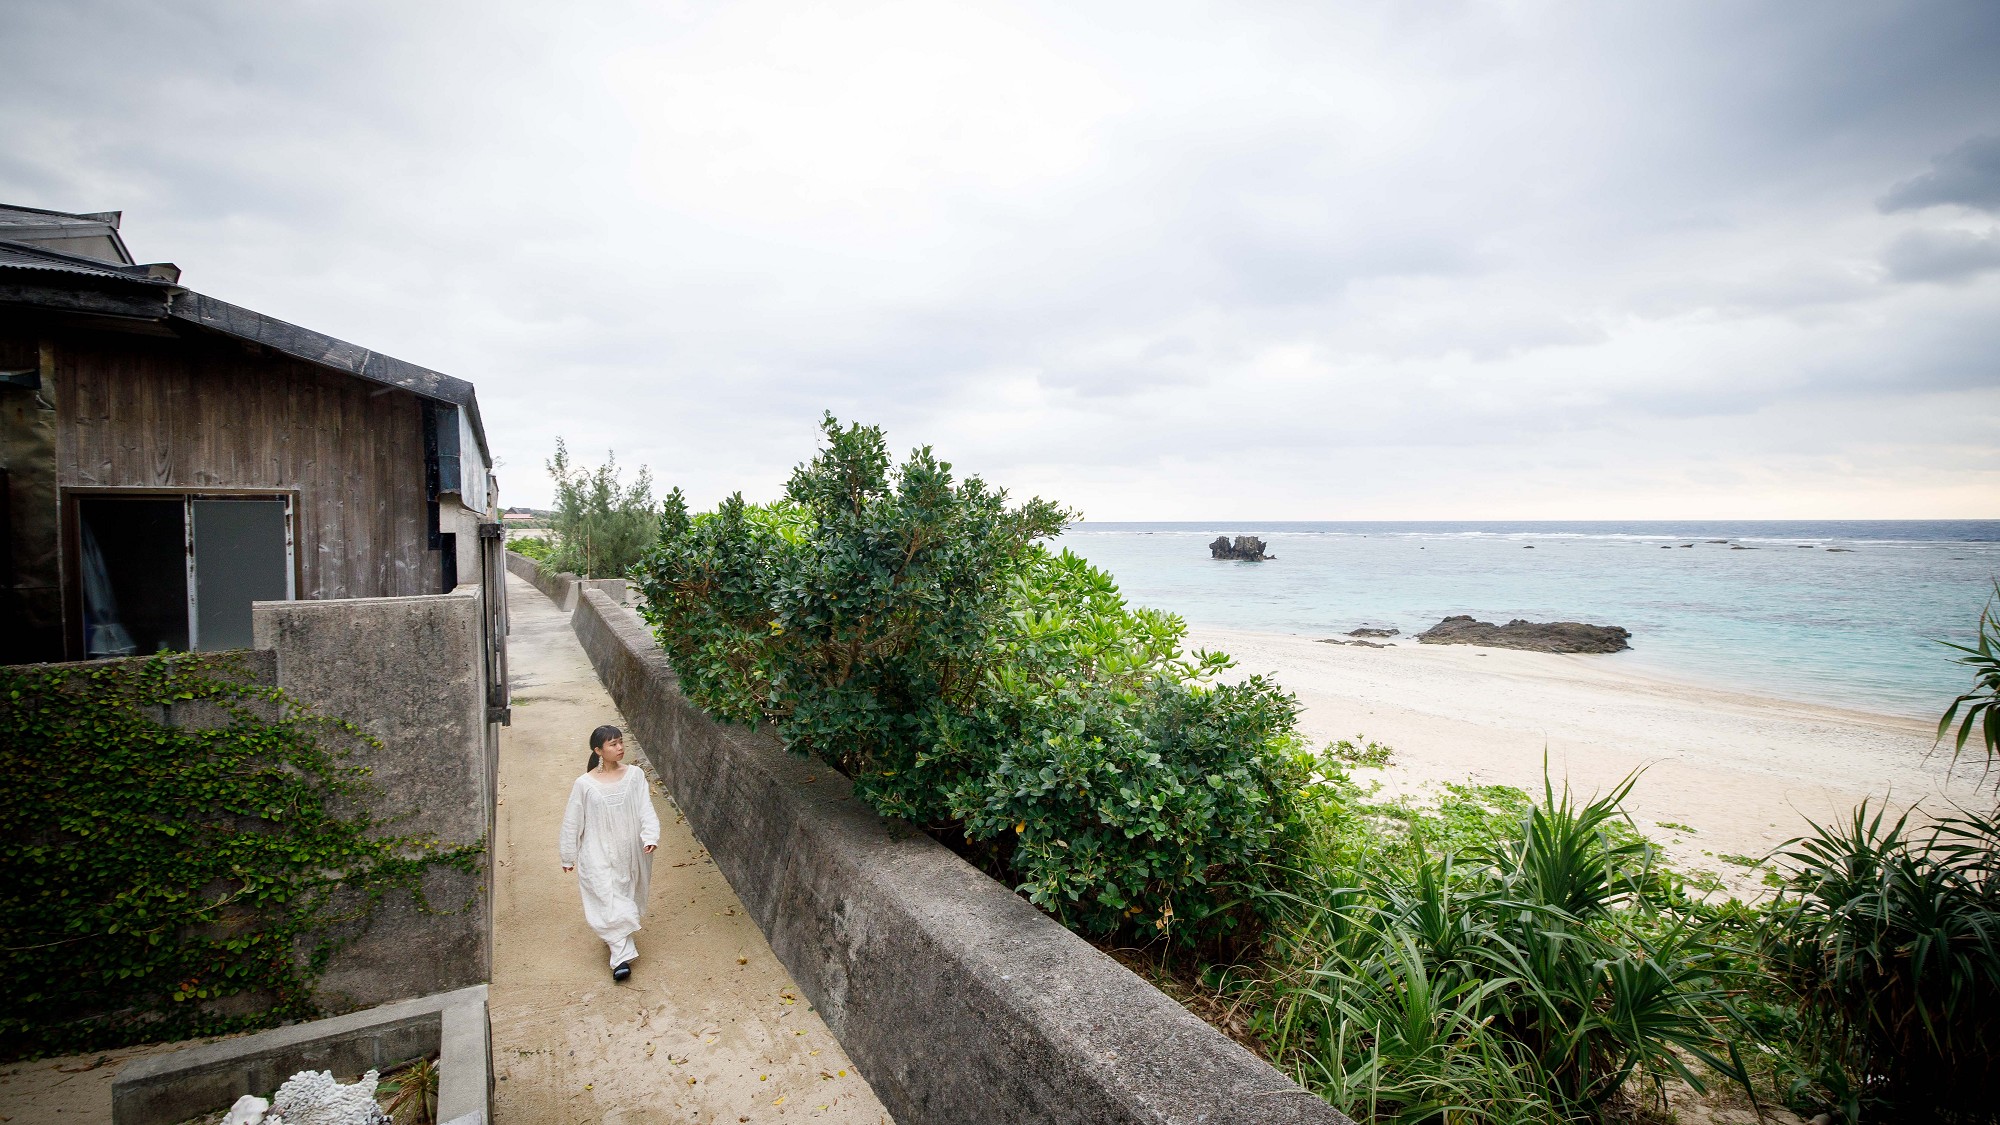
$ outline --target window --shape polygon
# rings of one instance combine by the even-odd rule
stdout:
[[[295,598],[291,498],[262,496],[141,495],[77,495],[76,500],[83,655],[91,658],[146,654],[167,650],[218,650],[251,646],[251,602]]]

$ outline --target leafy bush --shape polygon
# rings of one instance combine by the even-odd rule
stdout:
[[[544,562],[559,572],[572,572],[586,578],[624,577],[655,538],[659,512],[653,499],[650,471],[643,466],[631,486],[622,485],[615,456],[608,453],[606,462],[593,471],[571,466],[565,442],[558,437],[556,451],[546,466],[557,487],[552,520],[554,546]]]
[[[429,837],[388,835],[364,813],[349,812],[368,791],[365,769],[346,763],[347,747],[369,741],[351,724],[312,715],[273,690],[242,681],[227,658],[181,654],[89,665],[0,667],[0,1013],[0,1057],[82,1050],[240,1030],[316,1015],[312,985],[346,933],[390,891],[408,891],[425,910],[419,882],[432,863],[469,868],[482,848],[443,849]],[[207,708],[217,723],[187,726],[161,720],[161,708]]]
[[[555,550],[553,544],[547,538],[523,536],[518,538],[510,537],[507,541],[507,549],[542,564],[550,563]]]
[[[1059,533],[1070,513],[1038,498],[1017,506],[976,477],[958,481],[928,447],[893,467],[880,430],[826,418],[824,450],[792,475],[782,502],[758,506],[733,495],[713,512],[690,516],[678,489],[667,497],[659,542],[639,568],[647,615],[689,698],[720,719],[769,724],[793,751],[816,753],[854,779],[856,793],[882,813],[919,823],[1018,884],[1037,904],[1086,934],[1129,930],[1196,943],[1246,935],[1271,913],[1275,860],[1302,838],[1297,802],[1312,761],[1294,736],[1295,702],[1263,678],[1221,685],[1226,656],[1179,653],[1185,625],[1173,616],[1127,606],[1108,576],[1071,553],[1051,553],[1037,542]]]

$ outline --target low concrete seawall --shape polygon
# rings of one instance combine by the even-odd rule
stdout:
[[[936,842],[907,826],[882,820],[852,796],[847,780],[820,762],[791,755],[770,736],[713,722],[682,696],[670,667],[637,614],[598,591],[584,591],[573,609],[572,626],[652,766],[791,974],[901,1125],[985,1122],[1128,1123],[1267,1122],[1351,1125],[1348,1119]]]
[[[570,572],[552,573],[531,558],[509,551],[507,555],[508,571],[529,582],[566,612],[574,611],[580,591],[593,589],[605,592],[616,604],[631,605],[633,600],[633,593],[628,582],[621,578],[587,579]]]
[[[509,572],[531,583],[541,592],[566,611],[573,609],[576,583],[583,581],[578,575],[568,572],[557,573],[548,571],[532,559],[509,550],[505,555]]]

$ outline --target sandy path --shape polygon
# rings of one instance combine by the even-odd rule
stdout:
[[[123,1066],[135,1060],[213,1040],[194,1040],[153,1044],[0,1065],[0,1122],[15,1125],[37,1125],[111,1122],[112,1116],[111,1088],[116,1075]]]
[[[624,724],[559,610],[532,586],[510,575],[510,670],[514,678],[514,720],[502,733],[492,1003],[497,1119],[500,1125],[587,1122],[735,1122],[809,1118],[877,1125],[890,1118],[786,972],[648,770],[664,831],[632,978],[622,985],[610,981],[603,945],[584,924],[574,877],[560,872],[555,841],[570,784],[586,763],[588,731],[600,723]]]
[[[1713,871],[1737,891],[1757,888],[1759,874],[1719,858],[1727,854],[1757,856],[1807,829],[1806,820],[1844,819],[1864,797],[1943,808],[1950,802],[1977,803],[1976,769],[1962,766],[1948,778],[1949,752],[1930,755],[1934,726],[1918,721],[1740,694],[1632,673],[1613,656],[1556,655],[1471,647],[1400,644],[1382,650],[1331,645],[1306,637],[1191,628],[1189,646],[1219,648],[1237,657],[1241,671],[1271,673],[1305,705],[1301,729],[1316,739],[1353,738],[1358,732],[1395,747],[1395,761],[1382,775],[1391,793],[1445,780],[1508,784],[1540,793],[1544,748],[1558,786],[1565,775],[1578,792],[1604,791],[1635,768],[1648,767],[1627,805],[1639,827],[1659,842],[1677,867]]]

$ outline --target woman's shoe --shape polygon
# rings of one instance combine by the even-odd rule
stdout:
[[[631,963],[628,961],[620,964],[612,970],[612,978],[616,981],[625,981],[631,974]]]

